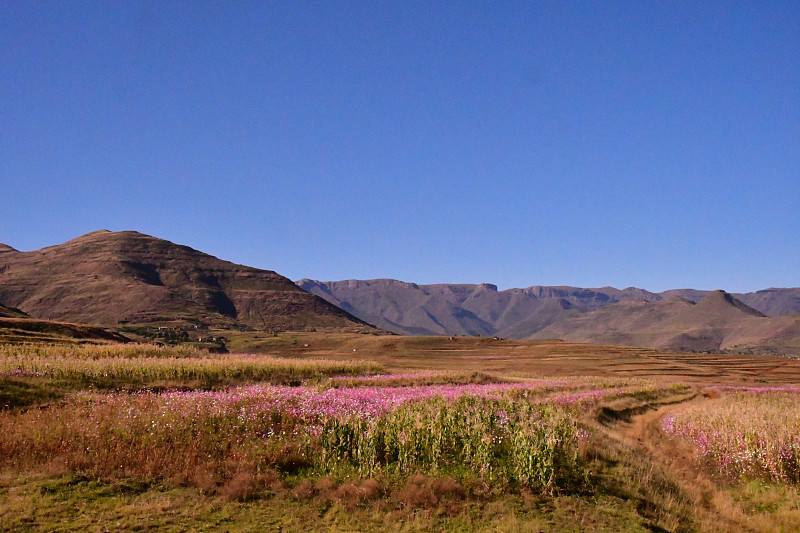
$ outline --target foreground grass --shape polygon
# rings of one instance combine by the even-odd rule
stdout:
[[[426,387],[331,389],[261,385],[215,392],[77,394],[62,405],[20,413],[9,411],[0,414],[0,465],[20,470],[33,469],[48,462],[65,467],[68,471],[98,479],[186,477],[198,488],[212,482],[220,485],[244,471],[258,475],[272,468],[289,474],[302,470],[312,474],[346,474],[373,475],[443,472],[458,476],[468,472],[498,486],[521,486],[551,491],[582,479],[578,450],[582,432],[575,415],[598,399],[596,394],[541,397],[542,391],[552,392],[552,382],[516,384],[462,385]]]
[[[131,481],[105,483],[72,476],[26,476],[0,479],[0,531],[226,531],[230,532],[249,531],[455,531],[542,532],[576,531],[796,531],[800,520],[800,494],[792,487],[751,483],[719,493],[739,521],[729,522],[706,516],[704,520],[689,521],[695,511],[673,505],[670,515],[659,520],[655,515],[666,510],[634,493],[600,492],[591,496],[570,494],[549,496],[530,493],[507,493],[476,498],[442,495],[435,504],[417,504],[403,493],[405,485],[389,487],[379,499],[353,500],[340,485],[317,481],[322,490],[305,497],[289,479],[245,502],[205,494],[192,487],[171,486]],[[643,480],[619,479],[621,486],[639,486]]]
[[[643,531],[657,527],[669,530],[676,513],[687,513],[685,508],[652,513],[636,491],[623,493],[616,487],[629,485],[628,471],[616,468],[594,448],[598,443],[577,420],[581,416],[590,416],[605,402],[644,405],[675,393],[675,389],[628,385],[604,390],[586,388],[588,384],[527,381],[523,383],[416,386],[397,388],[256,387],[213,393],[195,392],[77,395],[61,407],[7,414],[0,424],[6,431],[0,438],[6,476],[0,494],[1,521],[7,530],[103,530],[140,530],[144,527],[168,531],[281,529],[289,531],[483,531]]]
[[[501,532],[536,531],[652,531],[651,524],[639,515],[636,501],[606,494],[589,497],[577,495],[541,495],[530,492],[499,494],[468,498],[453,493],[439,493],[434,503],[419,496],[413,483],[386,486],[384,494],[377,498],[359,500],[349,495],[348,488],[361,483],[331,483],[328,479],[316,480],[317,490],[309,494],[304,493],[290,480],[266,491],[256,499],[244,502],[204,494],[193,488],[143,484],[134,482],[106,483],[67,476],[55,478],[28,477],[0,483],[0,531],[201,531],[359,531],[370,532],[393,531],[496,531]]]
[[[259,382],[297,385],[304,381],[317,380],[332,376],[354,376],[379,373],[384,368],[380,365],[364,361],[308,359],[299,360],[263,355],[236,354],[226,355],[213,354],[191,347],[159,347],[152,345],[54,346],[40,345],[0,345],[0,408],[16,408],[57,400],[70,392],[93,389],[107,390],[174,389],[210,389]]]
[[[755,481],[725,476],[701,482],[678,471],[692,465],[692,457],[662,453],[660,445],[685,441],[664,437],[645,452],[625,434],[626,423],[638,414],[696,396],[686,386],[610,377],[539,378],[520,372],[502,374],[454,369],[393,374],[365,359],[357,363],[268,356],[219,356],[187,347],[0,347],[0,396],[12,399],[0,405],[0,531],[242,531],[265,530],[306,531],[792,531],[800,529],[800,495],[786,476]],[[741,421],[743,409],[775,415],[772,423],[759,427],[756,433],[777,438],[795,404],[791,398],[775,405],[737,404],[718,420]],[[704,406],[723,405],[713,402],[671,409],[675,420],[698,422]]]
[[[697,405],[687,406],[664,419],[664,429],[669,433],[681,436],[694,444],[702,461],[714,471],[732,479],[753,479],[796,484],[800,482],[800,411],[797,404],[800,399],[800,387],[717,387],[711,391],[722,396]]]

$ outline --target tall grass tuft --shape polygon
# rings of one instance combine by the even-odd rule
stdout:
[[[453,400],[436,398],[423,402],[409,402],[379,418],[368,418],[356,415],[331,418],[324,423],[320,436],[320,468],[333,472],[342,467],[354,467],[362,476],[374,476],[380,473],[407,474],[413,472],[440,473],[470,473],[502,485],[511,484],[550,491],[558,487],[561,481],[575,478],[575,470],[581,468],[578,458],[578,441],[581,433],[574,415],[553,405],[469,396]]]

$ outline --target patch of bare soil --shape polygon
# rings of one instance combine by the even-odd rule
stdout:
[[[665,433],[662,427],[663,419],[674,410],[687,404],[703,402],[706,398],[694,397],[682,402],[666,405],[654,410],[648,411],[633,418],[631,422],[620,424],[619,433],[623,441],[638,452],[645,455],[654,463],[658,464],[683,481],[692,484],[700,482],[705,485],[708,480],[699,473],[696,455],[690,445]]]

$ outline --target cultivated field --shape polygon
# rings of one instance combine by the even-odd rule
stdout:
[[[194,348],[113,345],[99,346],[4,345],[0,354],[0,531],[198,531],[442,531],[772,531],[800,529],[800,411],[796,406],[800,396],[800,363],[786,359],[713,354],[684,354],[556,342],[526,342],[473,338],[416,338],[363,335],[284,334],[230,339],[233,347],[262,354],[217,356]]]

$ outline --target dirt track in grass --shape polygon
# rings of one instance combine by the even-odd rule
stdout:
[[[698,388],[684,396],[672,398],[647,411],[606,421],[604,429],[607,436],[616,441],[625,449],[639,455],[628,464],[639,464],[637,480],[647,490],[647,486],[658,487],[662,479],[669,480],[670,489],[684,500],[682,505],[690,508],[695,517],[694,529],[698,527],[702,531],[742,531],[753,532],[796,531],[800,524],[797,508],[797,491],[791,486],[776,490],[775,486],[758,482],[733,482],[717,474],[708,466],[704,465],[695,448],[689,442],[663,432],[663,419],[687,406],[707,402],[714,397]],[[645,496],[640,504],[649,502]],[[665,507],[664,502],[659,502],[660,507]]]

